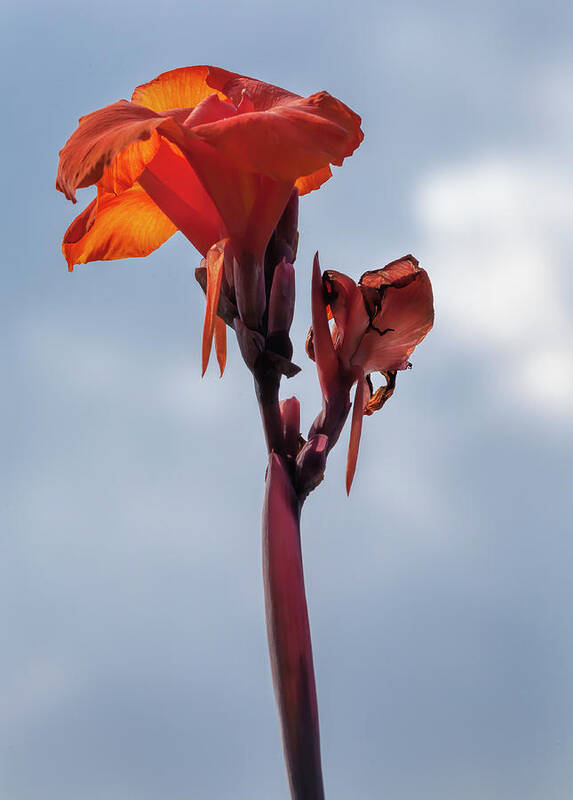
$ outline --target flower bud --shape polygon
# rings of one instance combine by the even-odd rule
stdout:
[[[275,268],[269,301],[268,316],[268,330],[269,336],[276,333],[289,332],[294,315],[295,297],[295,273],[293,265],[283,258],[281,262]]]
[[[314,434],[303,447],[297,457],[296,484],[297,493],[300,497],[304,497],[316,488],[324,478],[324,474],[328,452],[328,437],[323,434]]]
[[[291,397],[280,402],[280,409],[286,453],[296,458],[298,450],[300,438],[300,405],[297,397]]]
[[[299,201],[298,190],[295,188],[292,193],[274,232],[274,237],[277,247],[282,247],[283,251],[278,257],[284,257],[291,262],[295,261],[298,242],[298,211]]]
[[[253,371],[257,360],[260,354],[264,351],[265,345],[264,337],[257,332],[251,330],[237,317],[234,321],[234,326],[242,356],[249,369]]]
[[[233,281],[238,311],[241,319],[249,329],[254,331],[260,328],[266,305],[264,274],[263,265],[252,256],[244,253],[239,260],[235,258],[233,268]]]

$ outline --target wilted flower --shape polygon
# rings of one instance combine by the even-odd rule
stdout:
[[[409,357],[431,328],[434,317],[432,288],[429,278],[413,256],[408,255],[379,269],[364,272],[357,285],[352,279],[340,272],[328,270],[321,276],[317,256],[313,266],[313,325],[307,340],[307,352],[315,361],[326,404],[340,391],[347,391],[356,383],[347,467],[346,484],[349,492],[354,475],[362,425],[362,417],[381,407],[394,390],[396,372],[410,366]],[[384,376],[386,384],[374,392],[370,375],[377,371]]]

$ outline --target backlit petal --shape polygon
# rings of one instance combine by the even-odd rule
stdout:
[[[244,253],[254,256],[256,261],[262,260],[268,241],[282,214],[292,191],[292,183],[277,181],[267,176],[243,170],[216,149],[195,136],[195,131],[208,126],[201,126],[192,130],[183,129],[181,144],[186,156],[216,207],[232,242],[238,258]],[[221,124],[232,123],[234,119],[225,119]]]
[[[117,154],[104,172],[98,183],[104,190],[110,193],[118,194],[130,187],[135,183],[148,164],[153,160],[161,145],[161,136],[154,130],[148,140],[132,142],[123,152]]]
[[[157,248],[177,230],[175,226],[137,184],[118,196],[100,190],[97,197],[70,225],[64,237],[62,249],[70,270],[76,265],[98,260],[111,260],[130,257],[141,257],[147,255]]]
[[[148,140],[159,125],[166,122],[164,118],[147,109],[122,100],[81,118],[77,129],[68,140],[60,153],[57,181],[57,188],[63,192],[67,198],[75,201],[75,189],[97,183],[111,163],[114,157],[135,142]],[[139,161],[140,152],[134,161]]]
[[[210,197],[187,160],[176,147],[163,140],[155,157],[139,177],[139,183],[169,218],[187,237],[202,254],[206,254],[212,244],[222,237],[224,229],[223,223]]]
[[[201,65],[174,69],[161,74],[153,80],[136,88],[132,95],[132,102],[141,105],[158,112],[179,108],[193,108],[210,95],[216,93],[222,100],[226,96],[207,83],[207,78],[210,68],[207,66]]]
[[[295,185],[301,196],[319,188],[324,183],[333,175],[329,165],[309,175],[297,179]]]

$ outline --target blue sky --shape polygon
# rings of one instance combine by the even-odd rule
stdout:
[[[301,398],[305,427],[318,411],[319,387],[303,348],[308,320],[311,255],[319,248],[322,264],[356,276],[411,251],[433,277],[437,322],[384,410],[366,420],[356,480],[349,500],[344,493],[345,433],[330,459],[326,479],[304,508],[303,543],[317,675],[327,797],[331,800],[569,800],[573,791],[572,513],[570,507],[573,425],[572,133],[572,12],[569,3],[338,3],[150,4],[106,0],[97,4],[4,2],[2,58],[4,181],[2,200],[4,361],[1,565],[4,653],[0,670],[0,797],[10,800],[286,800],[288,796],[266,650],[260,565],[260,521],[265,455],[250,379],[233,345],[223,381],[213,368],[200,380],[200,338],[204,301],[192,275],[199,256],[179,234],[148,259],[87,265],[69,275],[59,249],[63,232],[90,192],[73,208],[54,188],[57,154],[80,115],[120,98],[167,68],[209,62],[307,94],[325,88],[362,114],[366,141],[327,185],[301,202],[301,238],[296,270],[295,360],[305,369],[282,390]]]

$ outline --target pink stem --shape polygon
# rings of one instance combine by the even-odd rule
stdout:
[[[324,800],[320,753],[318,713],[309,624],[305,594],[300,536],[300,511],[299,504],[283,459],[272,451],[267,472],[265,500],[263,510],[263,567],[267,629],[274,689],[281,723],[283,745],[292,800]]]

